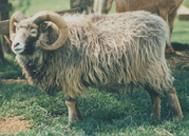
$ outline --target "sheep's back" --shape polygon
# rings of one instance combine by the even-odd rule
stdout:
[[[87,42],[79,45],[84,49],[82,58],[84,67],[82,79],[86,85],[102,86],[117,85],[126,85],[132,82],[137,84],[139,83],[146,84],[146,82],[150,82],[160,90],[162,86],[165,88],[172,82],[172,78],[170,74],[169,70],[165,61],[164,53],[166,42],[168,38],[168,27],[162,19],[155,15],[145,12],[137,11],[139,12],[132,12],[112,15],[103,17],[92,24],[87,25],[86,32],[84,28],[82,30],[84,34],[83,36]],[[166,71],[168,75],[166,77],[162,75],[163,71]],[[162,81],[165,81],[165,84],[163,85]],[[157,76],[157,80],[153,79]],[[160,69],[159,71],[156,69]]]

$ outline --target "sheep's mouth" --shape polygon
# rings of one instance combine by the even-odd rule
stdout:
[[[12,46],[12,51],[16,54],[22,54],[24,51],[25,50],[24,47],[18,46]]]
[[[14,48],[14,52],[17,54],[21,54],[25,51],[24,50],[23,48],[18,49],[20,48],[16,48],[15,50]]]

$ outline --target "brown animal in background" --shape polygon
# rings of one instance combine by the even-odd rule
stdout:
[[[70,0],[70,8],[72,9],[76,8],[80,8],[79,12],[92,13],[93,11],[93,0]]]
[[[183,0],[115,0],[116,8],[116,12],[122,12],[140,10],[145,10],[156,14],[160,16],[168,23],[170,30],[170,37],[168,45],[170,50],[173,51],[173,49],[171,45],[171,35],[173,30],[173,26],[174,20],[176,16],[177,10],[181,4],[182,4]],[[110,10],[112,6],[113,0],[95,0],[94,3],[94,12],[99,13],[108,13]]]

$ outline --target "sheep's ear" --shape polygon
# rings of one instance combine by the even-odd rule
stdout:
[[[16,22],[13,22],[13,32],[16,33],[16,29],[18,22],[14,21]]]
[[[55,31],[57,27],[52,23],[50,22],[45,22],[41,24],[40,23],[39,30],[40,28],[40,32],[45,33],[49,33],[53,31],[54,29]]]
[[[40,32],[44,32],[43,33],[48,31],[49,26],[50,27],[48,23],[49,22],[45,22],[41,24],[40,24],[39,28]]]
[[[44,37],[49,40],[47,40],[48,42],[48,44],[52,44],[57,39],[58,35],[57,30],[58,32],[58,30],[55,24],[54,24],[50,22],[43,22],[45,23],[41,23],[39,26],[39,30],[40,32],[43,36],[44,39]]]
[[[22,20],[26,18],[23,14],[24,13],[22,13],[18,11],[14,13],[11,17],[9,21],[9,30],[10,40],[13,41],[15,36],[16,31],[16,27],[18,23]]]
[[[18,23],[19,22],[15,22],[12,24],[16,27]]]

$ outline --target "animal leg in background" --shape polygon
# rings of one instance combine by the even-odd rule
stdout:
[[[172,28],[169,26],[170,33],[169,34],[169,38],[166,45],[166,53],[173,53],[174,51],[174,50],[171,44],[171,34]],[[167,23],[169,25],[169,21],[168,12],[165,10],[167,9],[163,10],[159,10],[159,16],[163,18]]]
[[[168,48],[166,48],[166,52],[171,53],[175,52],[174,51],[174,50],[171,44],[171,38],[173,30],[174,20],[176,16],[177,12],[177,10],[174,11],[174,12],[169,15],[168,20],[170,32],[168,44],[168,46],[167,44]]]
[[[175,11],[171,12],[171,15],[170,13],[168,19],[170,30],[170,35],[172,35],[173,30],[174,20],[177,14],[177,10],[173,10]]]

